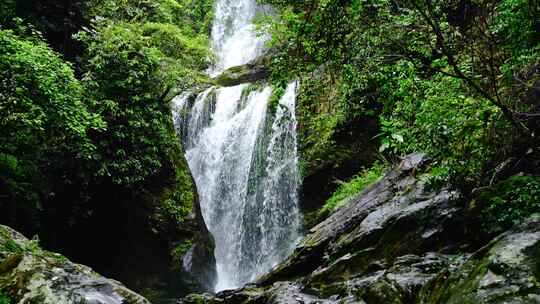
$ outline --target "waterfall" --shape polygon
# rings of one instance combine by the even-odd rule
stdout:
[[[188,92],[175,98],[173,102],[173,112],[176,128],[182,140],[189,165],[197,185],[203,217],[215,240],[215,253],[218,276],[215,291],[239,287],[269,270],[291,253],[295,242],[299,238],[300,222],[298,203],[299,176],[296,138],[295,96],[297,83],[292,82],[277,104],[270,104],[272,87],[247,84],[230,87],[213,87],[197,94]],[[212,34],[213,47],[218,59],[216,65],[208,72],[212,75],[217,75],[225,69],[247,63],[261,54],[265,38],[256,36],[252,23],[254,16],[265,9],[252,0],[217,0]]]

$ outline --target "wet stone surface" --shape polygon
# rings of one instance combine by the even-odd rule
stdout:
[[[36,241],[31,241],[9,227],[0,225],[0,289],[17,303],[34,304],[78,304],[82,303],[89,304],[151,304],[145,298],[128,289],[119,282],[101,276],[88,267],[83,265],[73,263],[61,255],[45,251],[39,248]]]

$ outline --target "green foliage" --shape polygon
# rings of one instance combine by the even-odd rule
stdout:
[[[382,127],[381,140],[381,153],[392,160],[412,151],[426,151],[436,162],[438,173],[446,172],[446,180],[451,179],[461,185],[480,183],[488,174],[489,162],[498,161],[507,156],[516,141],[533,147],[535,141],[527,139],[540,125],[535,118],[522,112],[538,112],[539,104],[531,97],[538,88],[539,23],[540,5],[538,1],[520,0],[471,2],[414,0],[397,3],[389,0],[362,0],[345,2],[336,0],[292,1],[284,0],[263,0],[279,8],[280,14],[259,19],[259,28],[270,33],[272,37],[270,44],[279,50],[272,60],[274,82],[301,75],[303,88],[299,102],[299,116],[309,123],[299,132],[305,132],[307,151],[312,154],[304,158],[308,161],[329,158],[324,155],[335,148],[334,135],[341,126],[349,125],[359,117],[379,115]]]
[[[103,129],[103,124],[97,115],[89,113],[82,101],[82,86],[74,77],[71,67],[63,62],[58,56],[42,43],[35,44],[15,36],[10,31],[0,31],[0,67],[2,72],[1,109],[5,114],[0,122],[3,142],[2,148],[3,152],[19,156],[29,153],[37,153],[28,147],[36,147],[38,142],[42,145],[37,150],[76,151],[90,153],[94,148],[87,138],[87,132],[91,129]]]
[[[499,233],[521,223],[531,215],[540,212],[540,178],[531,176],[514,176],[493,187],[482,191],[476,203],[484,205],[480,216],[483,230],[490,234],[495,233]]]
[[[5,241],[3,245],[2,244],[3,249],[7,251],[7,252],[14,253],[18,254],[26,252],[35,253],[40,253],[42,250],[39,245],[39,240],[36,238],[29,241],[23,244],[22,246],[18,244],[15,240],[13,240],[9,234],[4,235]]]
[[[174,248],[172,251],[173,260],[178,261],[180,261],[180,258],[186,253],[187,253],[192,246],[192,245],[191,241],[186,241],[182,243],[181,243],[174,247]]]
[[[61,58],[43,43],[24,39],[15,35],[11,31],[0,30],[0,110],[3,114],[0,120],[0,179],[6,183],[8,187],[0,189],[0,195],[7,196],[10,201],[18,201],[18,208],[35,208],[40,205],[40,196],[50,193],[52,189],[46,182],[67,184],[89,172],[79,172],[70,168],[75,163],[85,166],[95,158],[96,148],[89,137],[89,133],[104,130],[104,124],[100,117],[90,112],[83,97],[83,88],[80,82],[75,79],[71,66],[63,62]]]
[[[284,94],[285,94],[286,88],[285,88],[281,86],[274,86],[273,89],[272,93],[269,100],[269,108],[271,112],[271,113],[275,113],[279,105],[279,103]]]
[[[0,6],[0,27],[14,30],[18,35],[26,37],[40,37],[47,42],[50,47],[62,54],[63,58],[70,60],[74,63],[76,72],[80,72],[77,58],[83,50],[83,46],[71,37],[83,27],[88,27],[90,16],[86,15],[87,4],[91,1],[83,0],[52,0],[44,1],[22,0],[3,0]],[[10,9],[3,10],[7,5]],[[4,12],[6,17],[2,18]]]
[[[347,122],[346,114],[340,104],[335,105],[336,95],[335,87],[326,77],[316,78],[308,78],[303,80],[297,102],[297,113],[301,126],[298,131],[301,139],[300,146],[301,158],[303,162],[302,171],[304,177],[317,168],[325,165],[330,162],[334,164],[340,164],[341,160],[348,158],[351,151],[344,149],[340,149],[336,143],[335,136],[341,125]]]
[[[171,256],[172,266],[170,266],[174,269],[180,269],[180,268],[182,264],[182,257],[189,251],[192,246],[192,242],[189,240],[186,241],[181,243],[175,246],[171,251]]]
[[[7,295],[0,291],[0,304],[8,304],[12,303],[10,298]]]
[[[38,222],[42,212],[60,217],[66,214],[70,227],[82,216],[92,216],[94,208],[92,204],[103,189],[145,197],[150,193],[155,195],[151,200],[158,209],[163,201],[171,217],[181,223],[194,200],[193,186],[186,164],[182,162],[181,150],[173,128],[167,96],[174,90],[182,90],[209,79],[204,72],[212,61],[208,36],[212,16],[213,0],[169,0],[151,1],[145,0],[65,1],[61,0],[41,1],[2,1],[0,16],[1,26],[12,30],[0,30],[0,110],[3,114],[0,123],[0,218],[8,223]],[[41,40],[41,36],[64,57],[54,52]],[[75,61],[76,74],[72,65],[65,62],[64,58]],[[32,234],[37,227],[30,227]]]
[[[125,1],[106,1],[93,7],[93,14],[106,18],[95,22],[96,34],[81,32],[78,37],[88,46],[88,61],[84,82],[87,91],[94,93],[89,97],[95,100],[93,110],[103,116],[109,127],[107,131],[98,137],[100,150],[102,154],[101,167],[98,172],[99,176],[112,179],[114,183],[129,187],[143,183],[160,172],[164,168],[173,168],[173,155],[176,148],[176,140],[173,129],[168,105],[164,98],[171,89],[185,89],[205,80],[204,71],[212,60],[206,33],[199,33],[203,26],[191,19],[201,13],[201,9],[211,4],[208,0],[203,2],[166,0],[161,1],[127,0]]]
[[[322,208],[319,212],[319,215],[326,215],[348,204],[353,197],[363,191],[368,186],[375,182],[383,175],[387,168],[386,166],[380,163],[375,163],[371,168],[365,170],[347,182],[341,184],[331,197],[327,200]]]
[[[171,167],[176,138],[173,129],[168,105],[163,98],[171,87],[188,87],[201,80],[202,70],[208,66],[209,53],[206,40],[199,38],[189,39],[183,35],[181,30],[172,24],[150,23],[137,24],[122,22],[105,22],[99,25],[99,32],[95,35],[80,34],[80,38],[88,44],[88,65],[84,80],[87,91],[95,93],[90,97],[96,100],[93,109],[103,117],[109,126],[107,132],[100,136],[99,145],[103,155],[99,175],[111,178],[113,182],[120,185],[131,186],[138,184],[157,174],[164,166]]]
[[[197,33],[206,34],[209,32],[213,16],[213,0],[160,0],[156,1],[146,0],[106,0],[95,3],[91,6],[90,11],[92,15],[99,16],[113,20],[123,21],[133,23],[144,21],[157,23],[172,24],[180,27],[183,32],[193,34]]]
[[[16,1],[14,0],[5,0],[1,2],[0,3],[0,25],[5,24],[11,20],[15,14]],[[0,304],[2,303],[0,300]]]
[[[389,111],[381,116],[382,131],[385,136],[379,152],[389,152],[400,155],[411,153],[415,151],[424,151],[436,160],[435,166],[440,166],[436,173],[440,178],[459,177],[464,180],[470,179],[477,180],[482,177],[487,163],[504,140],[492,131],[497,128],[504,129],[505,125],[501,119],[500,110],[487,101],[465,96],[460,81],[454,78],[443,76],[437,76],[429,80],[412,79],[406,75],[407,71],[402,72],[398,76],[391,98],[400,99]]]
[[[24,251],[26,251],[34,254],[38,254],[42,252],[43,251],[40,246],[39,243],[39,239],[37,238],[33,238],[33,239],[26,243],[23,247]]]
[[[65,256],[61,254],[54,254],[54,256],[56,259],[58,263],[63,264],[69,262],[69,259]]]
[[[186,201],[182,200],[181,195],[183,194],[180,192],[176,192],[173,198],[166,199],[163,203],[162,207],[168,216],[175,220],[177,223],[182,224],[191,211],[191,206],[186,206],[184,205]],[[191,202],[190,200],[186,202]]]
[[[538,47],[540,42],[540,34],[538,30],[540,26],[540,4],[533,0],[502,0],[496,6],[498,15],[491,26],[493,31],[501,35],[506,37],[503,47],[507,49],[513,56],[518,56],[527,51],[531,48]]]

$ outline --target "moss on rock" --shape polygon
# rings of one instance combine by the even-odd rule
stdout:
[[[0,225],[0,249],[0,265],[0,287],[1,293],[0,301],[16,303],[70,304],[89,303],[99,300],[104,303],[151,304],[146,299],[123,286],[119,282],[102,277],[87,266],[73,263],[62,256],[42,249],[37,245],[37,241],[29,240],[9,227]],[[18,243],[18,251],[7,250],[6,243]]]
[[[540,253],[540,215],[533,215],[530,219],[520,226],[496,238],[486,246],[475,253],[462,267],[449,271],[441,273],[433,283],[424,287],[421,292],[421,299],[420,303],[425,304],[445,303],[449,304],[468,303],[480,304],[485,303],[535,303],[540,299],[539,261]]]
[[[267,79],[270,75],[270,71],[265,65],[265,60],[250,63],[240,66],[232,67],[222,72],[221,74],[211,80],[217,85],[225,87],[234,86],[245,83],[254,83],[261,80]]]

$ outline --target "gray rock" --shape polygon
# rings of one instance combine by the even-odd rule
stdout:
[[[37,246],[37,241],[30,241],[19,233],[8,227],[0,225],[0,289],[19,304],[78,304],[82,303],[91,304],[151,304],[145,298],[128,289],[119,282],[100,276],[89,267],[71,262],[61,255],[45,251]]]
[[[422,154],[412,154],[377,182],[367,188],[347,205],[313,228],[301,242],[292,255],[274,271],[262,277],[258,282],[262,284],[270,284],[277,281],[294,279],[299,276],[324,277],[329,276],[334,279],[344,279],[343,273],[346,277],[363,272],[371,262],[382,258],[390,262],[396,257],[412,253],[418,254],[429,251],[434,251],[460,240],[462,232],[460,196],[458,192],[445,189],[435,192],[427,191],[423,182],[414,176],[416,170],[425,164],[426,160]]]
[[[483,248],[474,253],[462,267],[442,273],[436,281],[424,288],[421,297],[421,303],[505,303],[539,303],[540,293],[540,215],[535,215],[522,225],[496,238]]]

